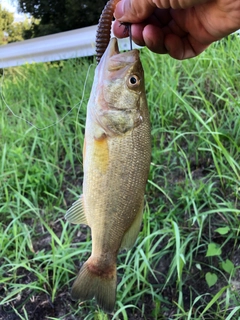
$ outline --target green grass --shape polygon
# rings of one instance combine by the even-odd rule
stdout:
[[[119,253],[118,264],[119,280],[115,313],[111,319],[131,319],[134,315],[138,319],[240,319],[240,264],[239,260],[240,250],[240,101],[239,94],[240,72],[239,67],[240,39],[230,37],[213,45],[199,57],[181,62],[142,49],[142,57],[152,128],[152,161],[146,195],[146,203],[143,226],[135,246],[130,252]],[[15,319],[109,319],[92,300],[79,304],[71,302],[70,295],[71,284],[80,266],[89,256],[91,249],[90,231],[85,227],[70,225],[63,218],[66,210],[81,192],[82,173],[82,153],[86,108],[93,79],[94,65],[89,69],[90,60],[83,59],[33,65],[5,69],[1,79],[0,124],[0,315],[15,315]]]

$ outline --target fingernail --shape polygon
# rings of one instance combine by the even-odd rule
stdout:
[[[114,15],[117,20],[120,20],[124,15],[124,8],[123,1],[122,1],[118,2],[118,3],[115,10]]]

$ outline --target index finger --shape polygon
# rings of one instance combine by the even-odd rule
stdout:
[[[152,2],[154,1],[144,0],[122,0],[118,2],[118,3],[115,10],[114,15],[116,19],[122,22],[134,23],[138,23],[144,20],[150,16],[153,12],[156,7],[156,5]]]

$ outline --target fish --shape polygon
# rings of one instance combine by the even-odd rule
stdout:
[[[132,248],[137,238],[141,226],[144,207],[144,195],[149,172],[151,157],[151,134],[150,122],[144,82],[144,73],[140,58],[139,50],[135,49],[125,52],[119,52],[117,39],[112,37],[107,48],[95,70],[93,85],[88,103],[83,152],[83,168],[84,174],[82,194],[66,213],[66,218],[70,223],[87,225],[91,228],[92,246],[91,256],[83,265],[73,285],[71,292],[71,299],[85,301],[95,297],[97,303],[105,312],[112,313],[114,309],[116,298],[117,278],[116,261],[119,250]]]

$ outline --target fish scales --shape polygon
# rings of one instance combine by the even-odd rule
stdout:
[[[91,207],[88,220],[94,238],[94,231],[96,228],[96,234],[100,228],[99,224],[94,223],[97,219],[98,223],[106,224],[106,219],[112,218],[108,222],[108,229],[100,236],[104,239],[101,241],[108,241],[108,249],[109,245],[110,234],[117,228],[119,235],[120,246],[122,237],[120,230],[124,233],[130,226],[133,220],[132,211],[138,212],[141,201],[143,199],[147,176],[138,173],[146,171],[146,163],[148,163],[149,154],[137,146],[142,146],[142,140],[139,144],[139,139],[141,140],[145,133],[144,129],[141,126],[141,130],[134,129],[133,133],[126,135],[125,137],[109,139],[109,157],[111,160],[107,172],[103,178],[101,171],[94,160],[91,153],[89,153],[89,167],[86,173],[87,186],[91,191],[86,194],[86,203],[94,203]],[[138,158],[138,161],[133,160]],[[107,235],[109,232],[109,238]]]
[[[118,252],[122,248],[128,249],[132,247],[138,235],[142,219],[144,195],[149,170],[151,153],[150,132],[150,123],[144,85],[143,70],[137,49],[119,54],[117,40],[112,38],[96,70],[91,93],[87,108],[87,115],[84,146],[84,158],[83,162],[84,172],[83,193],[79,200],[68,210],[66,217],[70,222],[87,224],[91,228],[92,244],[92,252],[90,257],[81,269],[72,289],[72,298],[76,300],[86,300],[95,297],[100,307],[108,312],[112,312],[115,304],[117,279],[116,272],[116,261]]]

